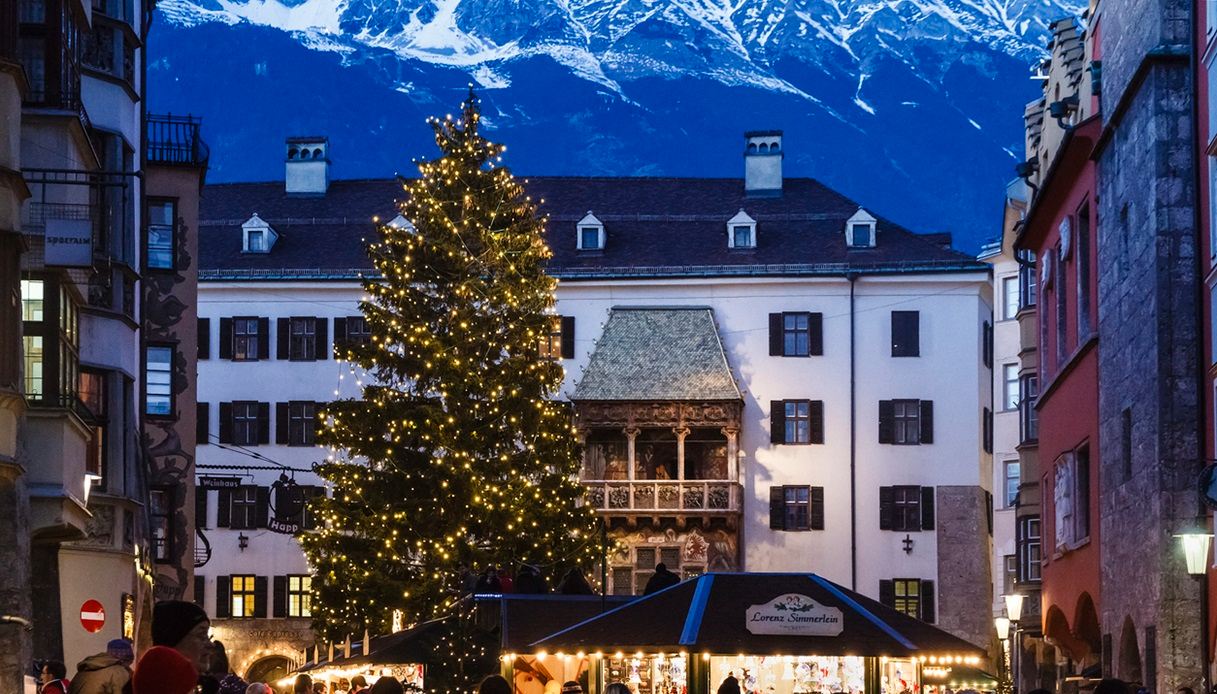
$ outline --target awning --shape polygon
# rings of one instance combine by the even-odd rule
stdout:
[[[570,651],[689,651],[722,654],[786,655],[927,656],[962,664],[976,664],[986,651],[948,633],[813,574],[745,573],[711,573],[686,581],[533,642],[533,650]]]
[[[622,308],[612,309],[604,330],[571,399],[577,401],[741,400],[742,396],[733,377],[715,324],[712,309],[705,307]]]
[[[505,594],[500,597],[500,647],[503,652],[527,651],[530,644],[554,632],[571,626],[621,606],[635,599],[635,596],[597,596],[546,594]]]
[[[998,684],[995,676],[975,666],[951,664],[947,665],[925,666],[922,671],[923,684],[930,685],[943,685],[955,690],[968,689],[974,689],[980,691],[995,691]]]

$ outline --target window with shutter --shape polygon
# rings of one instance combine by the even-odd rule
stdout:
[[[288,575],[287,580],[287,617],[311,617],[311,575]]]
[[[892,311],[891,316],[891,353],[893,357],[919,357],[919,311]]]
[[[562,316],[560,325],[561,331],[561,342],[560,346],[562,359],[573,359],[575,356],[575,316]]]
[[[254,605],[254,612],[253,616],[257,618],[266,618],[268,605],[268,577],[264,576],[255,576],[255,582]]]
[[[234,413],[233,403],[227,402],[221,402],[219,406],[218,419],[219,430],[218,437],[220,443],[233,443],[233,435]]]
[[[922,621],[929,623],[936,623],[936,595],[935,582],[931,580],[921,580],[919,587],[920,602],[919,617]]]
[[[198,529],[207,529],[207,519],[209,503],[208,502],[208,490],[201,487],[195,487],[195,524]]]
[[[918,579],[898,578],[893,580],[893,601],[891,607],[911,617],[920,619],[922,608],[922,581]]]
[[[783,400],[785,432],[783,443],[788,444],[805,444],[810,443],[811,424],[810,419],[810,401],[806,400]]]
[[[219,359],[233,359],[234,339],[234,318],[220,318],[219,355]]]
[[[231,527],[231,515],[233,490],[229,489],[222,489],[218,491],[217,518],[216,527],[221,528]]]
[[[917,486],[897,486],[892,488],[893,501],[892,524],[891,529],[900,532],[907,532],[920,531],[922,527],[921,506],[921,488]]]
[[[204,402],[200,402],[196,404],[196,444],[204,445],[209,443],[209,429],[210,425],[209,416],[209,403]]]
[[[920,401],[916,400],[892,400],[893,414],[892,443],[898,445],[918,445],[921,441]]]
[[[261,358],[261,343],[264,337],[261,332],[261,319],[254,317],[236,317],[222,320],[221,341],[222,351],[224,346],[224,321],[228,321],[231,326],[231,359],[235,361],[255,361]]]
[[[229,442],[243,446],[251,446],[259,444],[259,423],[260,403],[252,401],[239,401],[228,404],[231,414],[229,428]],[[222,419],[222,428],[224,423]]]
[[[318,348],[317,332],[318,320],[312,317],[294,317],[289,319],[289,353],[288,358],[293,361],[309,361],[316,360],[321,352]]]
[[[810,520],[810,530],[825,530],[824,487],[811,487]]]
[[[258,435],[257,442],[260,444],[268,444],[270,440],[269,437],[270,426],[269,419],[269,403],[263,402],[257,403],[258,407],[257,423],[258,427]]]
[[[784,487],[780,486],[770,486],[769,527],[773,530],[785,530],[785,498]]]
[[[209,318],[197,318],[197,359],[204,360],[210,358],[210,322]]]
[[[197,574],[194,575],[193,582],[194,603],[205,610],[205,595],[206,581],[205,576]]]
[[[252,529],[257,527],[259,494],[257,486],[249,485],[244,485],[232,490],[224,490],[229,492],[229,510],[226,515],[228,526],[234,529]]]
[[[313,446],[315,441],[316,415],[316,403],[305,401],[293,401],[287,405],[288,426],[287,443],[292,446]]]
[[[786,486],[784,490],[785,502],[785,530],[810,530],[810,487],[804,486]]]
[[[272,615],[276,618],[287,618],[287,576],[281,575],[277,575],[273,577],[272,588]]]
[[[215,617],[223,619],[231,617],[232,602],[231,595],[232,576],[223,575],[216,578],[216,601],[214,613]]]
[[[261,317],[257,319],[258,339],[258,359],[269,359],[270,330],[269,325],[269,318]]]
[[[547,330],[540,336],[538,345],[541,357],[549,359],[561,359],[562,337],[562,316],[553,315],[547,317]]]
[[[920,528],[923,530],[935,530],[935,495],[936,491],[934,487],[920,487]]]

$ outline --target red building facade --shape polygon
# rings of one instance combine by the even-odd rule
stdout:
[[[1039,357],[1038,434],[1041,564],[1041,630],[1050,647],[1040,664],[1056,674],[1058,688],[1064,677],[1081,674],[1102,662],[1104,647],[1100,622],[1101,578],[1099,492],[1099,402],[1096,165],[1091,156],[1101,131],[1090,73],[1081,68],[1094,60],[1096,21],[1086,31],[1073,19],[1056,22],[1050,58],[1044,65],[1044,98],[1028,106],[1028,162],[1024,169],[1033,195],[1015,246],[1027,258],[1035,257],[1038,304],[1035,342]]]

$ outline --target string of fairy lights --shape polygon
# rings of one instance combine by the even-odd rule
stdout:
[[[533,564],[555,581],[568,567],[592,567],[600,558],[599,521],[593,509],[579,503],[584,491],[578,480],[580,451],[567,408],[553,399],[565,377],[560,363],[541,355],[540,339],[550,328],[556,281],[544,272],[551,252],[542,238],[546,219],[501,160],[506,148],[479,135],[480,104],[472,89],[459,117],[429,118],[441,156],[418,164],[419,178],[401,181],[406,195],[399,209],[411,226],[382,225],[367,249],[379,279],[364,281],[366,296],[360,307],[372,338],[365,344],[347,344],[340,355],[358,384],[361,398],[334,401],[328,408],[320,439],[330,452],[317,471],[333,487],[332,497],[315,500],[321,529],[300,538],[313,570],[313,624],[324,638],[337,639],[351,633],[387,633],[395,609],[411,624],[449,614],[466,620],[467,603],[461,603],[461,568]],[[457,631],[443,638],[449,672],[477,673],[461,663],[486,662],[486,645]],[[449,682],[447,686],[460,689],[468,682]]]

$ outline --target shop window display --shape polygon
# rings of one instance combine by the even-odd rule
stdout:
[[[865,658],[852,656],[744,656],[712,656],[711,661],[711,690],[715,689],[729,674],[738,679],[743,694],[827,694],[832,693],[863,694],[865,686]]]

